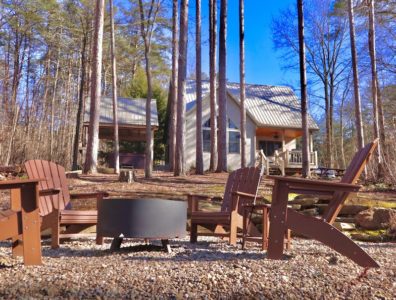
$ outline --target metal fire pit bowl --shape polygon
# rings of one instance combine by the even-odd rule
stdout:
[[[186,234],[187,212],[187,203],[183,201],[159,199],[118,199],[106,198],[98,201],[98,216],[97,231],[99,236],[106,237],[114,237],[111,249],[119,249],[122,241],[122,237],[131,238],[158,239],[162,240],[163,247],[170,251],[168,240],[169,238],[184,237]]]

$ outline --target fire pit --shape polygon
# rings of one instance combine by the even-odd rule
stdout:
[[[183,201],[159,199],[116,199],[106,198],[98,201],[98,220],[97,229],[98,235],[105,237],[114,237],[111,249],[119,249],[122,242],[123,238],[142,238],[150,240],[161,240],[163,247],[170,251],[169,238],[184,237],[186,234],[187,210],[187,203]]]

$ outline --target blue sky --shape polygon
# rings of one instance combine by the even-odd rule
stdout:
[[[295,72],[281,70],[281,62],[278,58],[278,54],[273,48],[271,28],[271,23],[272,17],[277,15],[280,10],[290,5],[296,5],[296,0],[269,1],[261,0],[245,0],[245,36],[246,82],[250,83],[274,85],[294,85],[298,84],[298,76]],[[227,44],[227,77],[230,82],[239,82],[239,0],[228,0],[228,21]],[[203,72],[209,73],[208,58],[208,0],[202,1],[202,16],[203,46],[202,51],[203,67]],[[195,69],[195,58],[194,51],[195,42],[194,38],[195,26],[195,0],[190,0],[189,49],[190,56],[189,69],[190,71]]]

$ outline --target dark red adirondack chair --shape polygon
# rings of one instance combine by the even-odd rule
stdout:
[[[243,227],[242,220],[242,204],[253,200],[255,196],[263,173],[261,168],[249,167],[239,169],[231,173],[228,178],[226,183],[224,195],[220,212],[216,212],[200,211],[198,205],[200,200],[211,199],[207,196],[201,195],[188,195],[188,212],[191,219],[191,231],[190,242],[196,242],[198,235],[214,236],[229,237],[229,244],[236,245],[237,231]],[[198,233],[198,225],[202,226],[212,231],[210,232],[202,232]],[[251,226],[250,230],[254,233],[259,234],[256,228]]]
[[[71,204],[70,199],[86,199],[93,198],[100,199],[109,195],[104,192],[73,194],[69,194],[69,190],[65,173],[65,169],[61,166],[52,162],[41,160],[30,160],[25,163],[27,174],[30,179],[44,179],[39,181],[39,190],[58,189],[60,190],[59,194],[55,195],[39,196],[39,211],[42,219],[41,230],[51,228],[51,244],[52,248],[59,248],[60,238],[67,238],[84,236],[81,231],[93,225],[97,225],[97,210],[73,210]],[[61,233],[59,228],[65,225],[66,231]],[[102,239],[97,236],[97,243],[102,243]]]
[[[378,144],[378,138],[376,140],[368,144],[362,149],[356,153],[340,182],[335,182],[297,178],[274,176],[268,176],[276,182],[273,188],[273,200],[271,205],[270,214],[269,242],[268,247],[268,258],[273,259],[281,259],[283,255],[284,234],[287,229],[291,230],[315,239],[332,248],[341,254],[349,258],[359,265],[365,267],[380,267],[377,263],[362,249],[350,239],[332,225],[335,220],[345,201],[352,192],[356,192],[362,187],[355,184],[365,167],[372,154],[375,150]],[[287,207],[288,197],[289,193],[331,195],[332,198],[322,218],[307,216]]]

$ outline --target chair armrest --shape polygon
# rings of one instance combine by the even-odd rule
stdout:
[[[335,192],[357,192],[362,187],[359,185],[345,183],[335,182],[320,180],[314,180],[310,179],[289,177],[275,176],[267,176],[267,178],[275,181],[275,183],[280,182],[284,183],[288,185],[290,191],[302,194],[309,193],[313,191],[334,193]]]
[[[49,188],[51,189],[47,189],[39,191],[39,196],[50,196],[59,194],[61,190],[58,188]]]
[[[83,193],[71,194],[70,197],[72,199],[88,199],[102,197],[107,197],[110,195],[106,192],[102,192],[98,191],[100,192]]]

